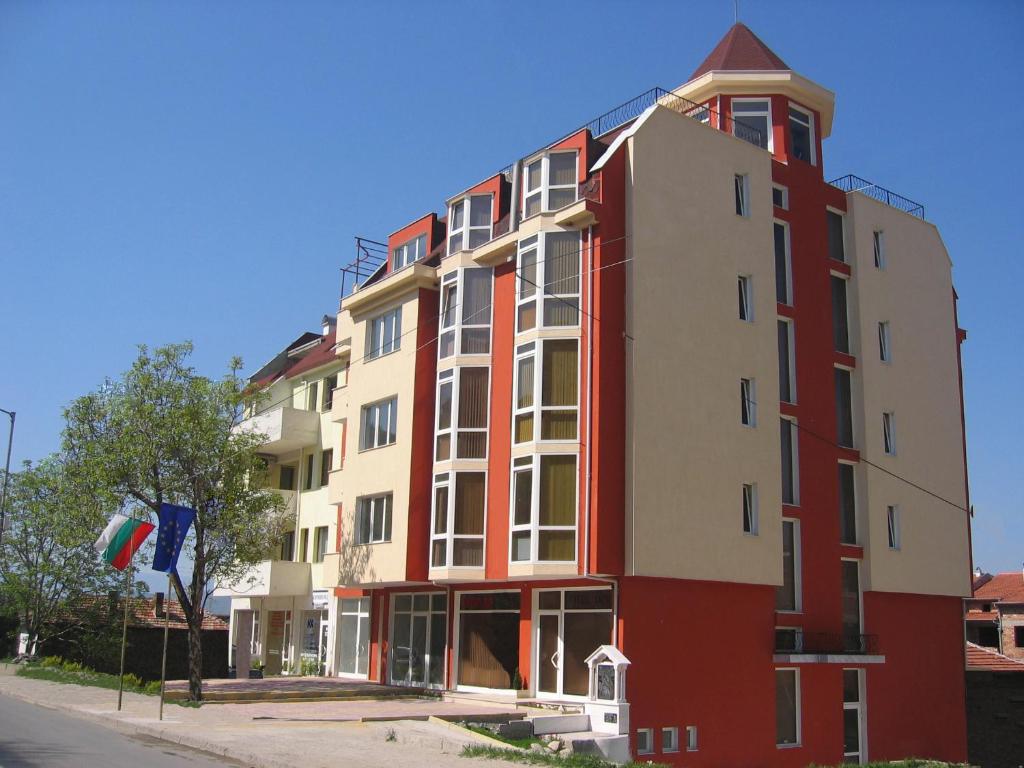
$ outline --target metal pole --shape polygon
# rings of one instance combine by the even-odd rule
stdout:
[[[132,551],[126,571],[126,577],[121,648],[117,711],[121,711],[122,707],[123,689],[123,683],[125,668],[127,630],[128,624],[129,606],[131,591],[133,567],[133,559],[134,553]],[[134,514],[131,521],[134,523]]]
[[[171,572],[169,571],[167,575],[167,590],[164,602],[165,618],[161,680],[159,715],[159,720],[162,720],[164,702],[166,678],[166,669],[169,626],[170,601],[171,583]]]
[[[14,430],[15,424],[16,412],[7,410],[0,408],[0,411],[8,415],[10,420],[9,438],[6,455],[6,460],[2,493],[0,496],[0,544],[2,544],[3,534],[5,526],[6,510],[6,503],[10,472],[10,464]]]

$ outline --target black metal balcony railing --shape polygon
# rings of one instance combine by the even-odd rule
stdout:
[[[356,248],[356,254],[354,259],[340,269],[340,276],[341,280],[340,293],[341,299],[356,289],[386,263],[388,256],[388,245],[384,243],[357,236],[355,240]]]
[[[793,653],[823,655],[847,654],[852,655],[878,653],[878,639],[877,635],[842,633],[799,632],[794,635],[789,634],[776,637],[775,653]]]
[[[860,192],[866,195],[897,209],[917,217],[924,219],[924,206],[912,200],[850,173],[828,183],[847,193],[854,192]]]

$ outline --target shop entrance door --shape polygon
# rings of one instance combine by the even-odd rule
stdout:
[[[535,637],[535,655],[537,691],[538,698],[584,698],[588,692],[588,670],[585,659],[601,645],[610,643],[612,638],[613,610],[612,589],[589,589],[543,590],[537,592],[537,603]]]
[[[392,599],[390,680],[392,684],[422,687],[443,687],[446,643],[446,595],[442,593],[395,594]]]
[[[281,674],[283,666],[283,661],[286,615],[290,612],[284,611],[269,611],[266,644],[266,651],[264,660],[265,668],[264,672],[266,676],[276,676]]]

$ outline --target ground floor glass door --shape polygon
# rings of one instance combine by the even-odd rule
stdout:
[[[368,667],[370,636],[370,597],[351,599],[341,599],[340,607],[339,634],[340,632],[339,674],[365,677],[368,673]]]
[[[269,611],[266,644],[266,652],[264,660],[265,667],[264,674],[268,676],[280,675],[284,669],[287,655],[288,637],[290,625],[290,611]]]
[[[446,595],[441,593],[394,594],[392,603],[390,661],[390,680],[392,684],[428,687],[443,687],[444,675],[447,621]]]
[[[588,670],[585,659],[601,645],[611,643],[614,617],[612,589],[590,589],[544,590],[537,592],[537,607],[535,627],[536,686],[538,697],[585,697],[588,692]]]

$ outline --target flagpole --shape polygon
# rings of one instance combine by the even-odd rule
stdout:
[[[126,643],[128,622],[129,606],[132,582],[133,564],[133,558],[134,552],[129,558],[128,566],[126,569],[126,578],[124,602],[124,609],[120,660],[120,668],[118,694],[117,711],[121,711],[122,707],[123,688],[126,654]],[[132,520],[134,523],[134,515]]]
[[[164,602],[165,618],[165,622],[163,644],[163,651],[161,679],[159,714],[159,720],[162,720],[165,693],[167,654],[169,629],[170,602],[171,584],[171,571],[169,570],[167,576],[167,587],[166,598]]]

